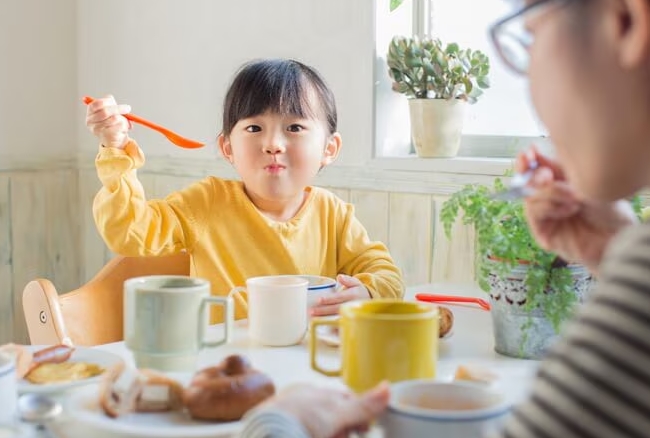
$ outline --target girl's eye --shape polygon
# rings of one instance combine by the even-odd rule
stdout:
[[[260,132],[262,128],[257,125],[251,125],[249,126],[248,126],[244,129],[248,132]]]
[[[288,131],[293,132],[299,132],[305,129],[304,128],[304,127],[298,124],[293,124],[288,127]]]

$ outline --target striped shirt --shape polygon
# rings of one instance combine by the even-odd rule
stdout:
[[[529,399],[514,409],[500,436],[506,438],[615,438],[623,437],[650,438],[650,223],[627,228],[614,238],[607,249],[600,267],[600,275],[596,290],[567,327],[563,337],[548,354],[541,365]],[[295,418],[277,412],[264,414],[253,415],[242,433],[241,438],[308,437]]]
[[[582,306],[575,319],[567,328],[563,338],[548,354],[541,366],[529,399],[515,409],[502,434],[502,438],[586,438],[650,437],[650,223],[628,228],[613,239],[606,252],[600,267],[600,277],[592,297]]]
[[[252,411],[249,415],[244,418],[244,428],[238,436],[241,438],[310,438],[307,430],[298,422],[296,418],[280,410],[270,409],[261,409]]]

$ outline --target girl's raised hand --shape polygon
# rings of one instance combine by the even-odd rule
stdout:
[[[131,128],[131,123],[122,115],[130,112],[132,108],[128,105],[118,104],[113,96],[109,95],[105,97],[96,99],[87,106],[86,125],[93,134],[97,136],[103,146],[107,147],[124,148],[129,140],[128,132]]]

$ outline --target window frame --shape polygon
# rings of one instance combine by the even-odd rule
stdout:
[[[463,134],[461,140],[461,145],[457,157],[464,162],[468,162],[474,159],[479,166],[483,165],[485,160],[490,161],[494,160],[506,162],[511,162],[518,152],[527,148],[533,144],[546,153],[552,154],[552,146],[547,136],[491,135]],[[410,146],[411,152],[407,155],[388,155],[383,151],[381,142],[378,137],[377,122],[378,103],[376,88],[373,94],[373,142],[372,159],[382,168],[399,170],[403,168],[405,163],[417,160],[431,160],[424,158],[417,158],[411,141]],[[443,0],[410,0],[412,4],[412,34],[421,36],[430,35],[434,31],[433,16],[435,9],[435,3]],[[379,80],[379,75],[384,75],[387,67],[384,61],[381,70],[378,66],[379,62],[375,62],[374,73],[374,80],[376,84]],[[438,166],[425,166],[419,165],[415,167],[429,170]],[[381,0],[375,0],[374,4],[376,8],[380,7]],[[380,58],[379,54],[375,53],[375,60]],[[377,31],[375,27],[375,41],[377,37]]]

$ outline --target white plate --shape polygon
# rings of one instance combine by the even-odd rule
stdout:
[[[115,364],[124,361],[120,356],[104,350],[87,347],[76,347],[68,361],[75,362],[81,362],[94,363],[105,369],[110,367]],[[18,385],[18,391],[21,393],[36,392],[45,393],[62,391],[73,387],[100,382],[102,375],[97,376],[81,380],[67,382],[46,384],[33,384],[24,379],[19,380]],[[36,351],[49,347],[47,346],[27,346],[32,351]]]
[[[98,401],[98,386],[89,386],[73,393],[65,403],[67,416],[76,421],[86,424],[89,428],[117,434],[123,434],[133,437],[155,437],[214,438],[224,436],[229,436],[240,430],[242,426],[240,422],[204,422],[193,420],[183,411],[156,413],[133,413],[115,418],[108,417],[100,407]]]

